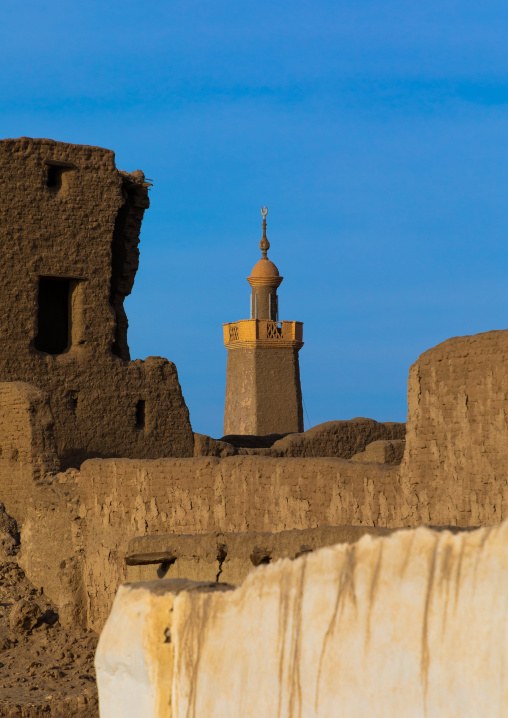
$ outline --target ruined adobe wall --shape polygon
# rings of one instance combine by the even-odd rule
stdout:
[[[269,450],[255,450],[256,453],[261,453],[276,457],[340,457],[346,459],[350,459],[356,454],[364,451],[368,444],[378,440],[404,440],[406,428],[404,423],[390,422],[378,422],[372,419],[358,417],[350,420],[326,422],[315,426],[303,433],[289,435],[275,442]]]
[[[30,384],[19,382],[0,382],[0,501],[5,505],[7,512],[19,522],[23,521],[32,493],[36,486],[47,481],[47,476],[57,472],[59,465],[53,433],[53,419],[49,405],[49,399],[46,393]]]
[[[367,534],[373,537],[386,536],[400,529],[369,526],[351,526],[342,525],[282,531],[278,533],[260,532],[199,534],[195,535],[161,534],[138,536],[129,541],[126,554],[126,582],[178,579],[219,582],[240,585],[254,569],[261,565],[271,564],[282,558],[294,559],[323,547],[339,544],[354,544]],[[474,527],[463,528],[449,527],[432,527],[436,530],[447,530],[453,533],[475,530]]]
[[[61,502],[57,511],[46,511],[40,499],[30,508],[22,529],[23,561],[30,579],[36,585],[46,585],[51,577],[55,591],[59,591],[55,570],[59,553],[66,562],[75,554],[83,557],[81,576],[85,604],[80,609],[85,625],[100,628],[109,610],[115,589],[126,577],[125,557],[129,540],[136,536],[165,533],[203,534],[213,532],[279,531],[341,525],[389,527],[416,526],[421,524],[471,526],[494,524],[499,521],[498,497],[503,488],[485,482],[478,475],[474,492],[470,492],[470,484],[458,478],[453,487],[439,479],[416,483],[401,474],[400,467],[327,458],[306,459],[241,456],[222,459],[213,458],[146,460],[91,460],[84,463],[79,471],[70,471],[55,478],[51,491],[59,491],[63,503],[75,494],[76,516],[67,518],[72,530],[71,543],[53,548],[45,578],[44,574],[45,550],[41,552],[41,537],[37,532],[38,523],[44,520],[48,552],[66,510]],[[37,555],[39,584],[31,571],[31,555]],[[501,508],[501,518],[507,517],[504,504]]]
[[[79,471],[71,470],[53,477],[45,492],[33,496],[22,527],[22,564],[34,585],[41,586],[58,605],[67,604],[84,625],[100,629],[110,609],[115,590],[126,577],[125,559],[129,540],[146,533],[173,533],[200,534],[214,532],[269,531],[345,524],[380,525],[396,504],[396,468],[373,464],[358,464],[337,459],[274,459],[262,457],[234,457],[225,459],[101,460],[91,460],[84,463]],[[83,585],[80,605],[72,606],[74,600],[68,588],[63,588],[58,566],[70,567],[72,556],[78,559],[78,576],[65,578],[66,586]],[[391,525],[400,526],[395,513]],[[63,538],[55,543],[55,535]]]
[[[480,473],[472,483],[471,477],[458,475],[453,484],[440,477],[415,481],[400,471],[400,467],[327,458],[305,459],[246,456],[221,459],[209,458],[145,462],[132,460],[89,461],[82,465],[79,482],[83,516],[86,522],[85,555],[90,558],[86,583],[92,607],[89,619],[92,625],[101,624],[111,599],[111,588],[124,578],[123,558],[128,538],[146,533],[175,533],[198,534],[216,531],[277,531],[324,526],[356,525],[388,527],[415,526],[422,524],[468,526],[491,525],[508,517],[506,506],[498,500],[506,485],[506,478],[499,474],[495,484],[485,482]]]
[[[350,420],[339,420],[322,423],[300,433],[293,433],[286,436],[276,435],[254,436],[230,435],[218,440],[199,434],[194,434],[194,456],[212,456],[223,457],[237,455],[255,455],[276,457],[299,457],[303,458],[332,457],[348,459],[365,450],[368,445],[375,441],[403,441],[405,437],[405,423],[391,422],[378,422],[370,418],[357,417]]]
[[[243,582],[251,571],[261,564],[266,565],[283,558],[295,559],[301,555],[323,547],[340,543],[355,543],[367,533],[374,536],[387,535],[396,529],[367,526],[326,526],[310,529],[295,529],[276,533],[266,532],[220,533],[194,535],[164,534],[139,536],[129,540],[126,556],[126,578],[127,582],[179,578],[200,581],[213,581],[237,585]]]
[[[34,381],[47,389],[55,425],[54,432],[58,455],[64,469],[69,466],[78,467],[86,459],[92,457],[126,456],[144,458],[157,458],[163,456],[191,456],[193,448],[193,439],[188,410],[183,398],[175,364],[157,356],[125,363],[112,355],[100,362],[86,361],[69,353],[55,357],[48,355],[41,366],[34,366],[38,358],[31,364],[35,376]],[[137,408],[140,401],[144,401],[143,422],[139,422]]]
[[[89,599],[84,579],[85,567],[88,561],[94,558],[86,556],[83,531],[85,527],[80,514],[80,502],[77,482],[69,477],[76,478],[78,471],[71,469],[66,473],[48,476],[44,484],[35,485],[32,489],[21,527],[21,552],[17,559],[19,564],[36,587],[42,588],[46,596],[57,605],[61,625],[70,628],[77,626],[87,627],[87,615]],[[95,530],[99,530],[96,524]]]
[[[137,536],[144,531],[135,531],[140,525],[146,533],[153,533],[152,526],[156,525],[159,531],[196,534],[217,531],[269,531],[343,524],[400,526],[401,502],[397,476],[397,467],[351,462],[340,459],[276,459],[252,456],[226,458],[166,459],[150,461],[121,459],[91,460],[84,463],[79,472],[79,491],[84,515],[90,522],[114,510],[113,520],[127,528],[127,521]]]
[[[422,506],[435,504],[438,495],[442,503],[442,513],[453,511],[458,524],[486,525],[506,519],[508,507],[508,369],[508,331],[493,331],[487,333],[450,339],[422,354],[410,370],[408,388],[408,416],[406,450],[401,469],[405,484],[411,485]]]
[[[495,716],[508,715],[508,646],[503,628],[508,620],[508,524],[454,535],[421,528],[375,539],[367,535],[354,545],[339,545],[256,569],[239,588],[181,581],[164,581],[122,585],[99,643],[96,659],[101,718],[153,718],[169,714],[174,718],[222,718],[227,715],[246,716],[298,716],[302,718],[429,716],[435,718]]]
[[[127,456],[131,457],[192,456],[193,440],[188,411],[183,398],[174,364],[158,357],[128,363],[127,322],[122,301],[131,291],[138,262],[139,228],[148,202],[147,185],[142,172],[122,173],[116,169],[114,153],[105,149],[44,140],[22,139],[0,141],[0,239],[4,258],[0,266],[0,300],[3,310],[0,319],[0,381],[27,381],[48,392],[55,425],[54,434],[62,466],[78,465],[89,456]],[[66,279],[70,288],[70,325],[67,349],[61,353],[38,350],[39,279]],[[56,171],[59,181],[50,173]]]

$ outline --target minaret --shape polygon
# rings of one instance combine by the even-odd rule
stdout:
[[[225,346],[228,350],[224,426],[224,435],[236,434],[261,436],[273,433],[303,432],[303,416],[299,364],[299,351],[303,345],[303,323],[291,321],[278,321],[278,302],[277,289],[283,280],[275,264],[268,259],[267,254],[270,244],[266,236],[266,222],[267,208],[263,207],[261,211],[263,218],[263,235],[259,245],[262,255],[247,279],[252,289],[251,300],[251,318],[223,325]]]

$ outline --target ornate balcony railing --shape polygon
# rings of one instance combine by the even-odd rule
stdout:
[[[224,341],[226,345],[236,343],[242,343],[249,342],[277,344],[278,343],[303,343],[303,322],[283,321],[279,322],[264,320],[249,319],[223,325],[224,331]]]

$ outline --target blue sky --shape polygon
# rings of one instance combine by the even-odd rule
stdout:
[[[303,321],[305,345],[300,354],[303,393],[310,424],[365,415],[381,420],[405,420],[407,370],[422,352],[449,337],[507,328],[508,66],[508,5],[499,2],[362,0],[251,2],[134,2],[130,0],[74,3],[27,0],[3,5],[0,32],[0,135],[41,137],[113,148],[120,170],[142,169],[154,183],[141,234],[141,264],[132,295],[126,301],[132,357],[161,355],[175,361],[195,431],[222,436],[226,357],[221,323],[249,317],[249,287],[245,279],[259,256],[260,206],[267,204],[270,256],[285,278],[280,289],[280,318]]]

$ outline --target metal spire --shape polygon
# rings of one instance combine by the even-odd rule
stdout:
[[[270,247],[270,244],[266,236],[266,217],[268,213],[267,207],[261,207],[261,213],[263,217],[263,235],[261,240],[259,246],[262,252],[262,258],[267,259],[267,252]]]

